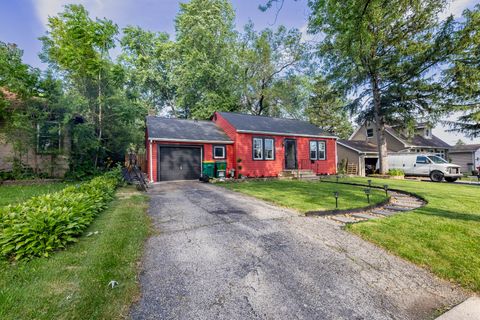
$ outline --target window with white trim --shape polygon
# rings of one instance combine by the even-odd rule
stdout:
[[[256,160],[263,160],[263,139],[259,138],[253,138],[253,159]]]
[[[274,160],[274,139],[264,139],[264,150],[265,160]]]
[[[226,150],[225,146],[221,145],[215,145],[217,146],[213,146],[213,158],[216,159],[225,159]]]
[[[321,160],[325,160],[326,158],[326,145],[325,141],[318,141],[318,159]]]
[[[317,141],[310,141],[310,159],[313,160],[317,160],[318,155],[317,154]]]
[[[310,141],[310,160],[325,160],[326,158],[326,141],[322,140],[318,141]]]

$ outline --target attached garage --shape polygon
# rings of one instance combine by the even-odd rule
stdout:
[[[194,180],[199,178],[201,174],[202,152],[202,147],[176,146],[166,146],[158,145],[158,181],[187,180]]]
[[[149,116],[146,119],[146,142],[148,169],[150,182],[185,180],[198,180],[202,174],[202,161],[220,161],[227,162],[227,170],[231,169],[234,163],[233,142],[214,122],[167,118]]]

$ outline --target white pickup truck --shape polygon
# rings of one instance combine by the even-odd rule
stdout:
[[[403,171],[406,176],[425,176],[430,177],[431,180],[438,183],[444,179],[448,182],[453,182],[462,176],[460,170],[460,166],[450,163],[449,163],[439,156],[431,154],[425,154],[414,153],[410,154],[389,154],[388,157],[389,169],[399,169]]]

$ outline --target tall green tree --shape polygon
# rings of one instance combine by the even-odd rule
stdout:
[[[281,25],[277,30],[267,29],[258,32],[254,29],[254,25],[250,22],[245,26],[240,45],[239,53],[241,93],[241,104],[244,111],[257,115],[272,115],[280,113],[282,108],[292,108],[292,104],[282,105],[283,102],[287,102],[280,88],[289,91],[296,90],[294,75],[301,73],[301,67],[307,61],[309,46],[301,40],[302,34],[296,29],[289,30]],[[288,99],[290,104],[295,100]]]
[[[352,122],[350,122],[348,113],[345,108],[348,103],[343,94],[329,84],[324,77],[319,76],[315,80],[311,93],[308,106],[306,112],[309,121],[343,139],[347,139],[353,132]]]
[[[224,111],[237,110],[239,105],[236,87],[236,76],[238,72],[238,67],[235,56],[237,34],[234,29],[234,21],[235,15],[231,3],[227,0],[193,0],[187,3],[180,3],[180,11],[175,20],[176,34],[177,41],[176,45],[177,63],[174,73],[174,77],[177,88],[177,105],[181,112],[183,117],[193,117],[199,119],[207,119],[215,110]]]
[[[358,93],[358,97],[351,106],[353,110],[359,113],[365,119],[372,119],[376,126],[380,168],[381,173],[388,172],[387,153],[387,144],[385,136],[385,126],[389,116],[412,117],[428,116],[432,110],[431,106],[438,104],[439,94],[431,72],[442,62],[446,60],[452,49],[452,18],[443,23],[439,22],[438,14],[447,6],[447,0],[396,0],[387,2],[378,0],[310,0],[309,4],[312,10],[309,23],[310,32],[322,33],[325,37],[318,49],[329,79],[338,87],[352,93]]]
[[[80,5],[66,5],[64,11],[53,17],[49,18],[47,35],[39,39],[43,42],[43,48],[41,56],[42,60],[63,74],[69,85],[77,91],[87,104],[87,110],[83,110],[86,117],[91,120],[92,128],[96,137],[94,160],[93,164],[96,168],[105,151],[104,140],[104,133],[105,111],[107,100],[107,95],[111,93],[111,76],[115,68],[109,55],[109,50],[115,47],[115,37],[118,33],[118,27],[111,21],[107,19],[91,19],[86,9]]]
[[[443,83],[446,85],[448,102],[445,107],[447,113],[458,112],[462,113],[458,120],[449,122],[453,130],[463,133],[472,138],[480,137],[480,5],[476,5],[473,10],[465,10],[463,15],[464,21],[459,24],[456,36],[457,49],[449,61],[451,65],[445,70]]]
[[[8,112],[7,108],[10,103],[4,96],[8,92],[18,95],[19,99],[31,97],[35,94],[36,87],[38,83],[39,74],[40,74],[39,70],[31,67],[22,61],[23,51],[18,48],[15,44],[9,44],[0,41],[0,118],[8,116]]]
[[[172,115],[177,116],[176,111],[176,88],[173,78],[175,64],[175,43],[169,40],[168,33],[146,31],[138,27],[130,26],[123,29],[123,36],[121,40],[122,53],[119,59],[126,71],[126,83],[129,97],[133,100],[141,104],[144,109],[158,113],[168,108]]]

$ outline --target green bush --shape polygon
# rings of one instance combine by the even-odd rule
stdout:
[[[400,169],[389,169],[388,171],[388,175],[391,176],[402,176],[406,175],[403,173],[405,172]]]
[[[81,234],[93,220],[98,213],[105,209],[112,198],[121,178],[120,171],[117,169],[111,172],[87,182],[66,188],[58,192],[35,197],[22,204],[0,208],[0,255],[5,258],[18,260],[30,258],[36,256],[48,256],[52,251],[64,248],[67,244],[77,241],[77,237]]]

